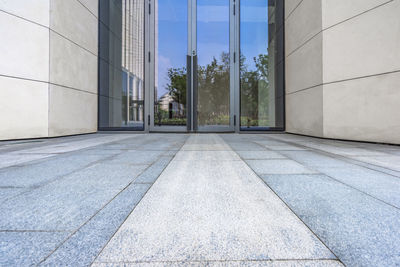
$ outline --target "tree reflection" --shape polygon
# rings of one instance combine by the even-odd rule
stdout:
[[[214,57],[210,63],[204,66],[198,66],[197,76],[198,82],[198,119],[200,125],[229,125],[230,77],[230,60],[229,53],[223,52],[218,60]],[[268,113],[269,83],[268,78],[269,74],[268,63],[268,55],[264,54],[260,54],[253,58],[253,65],[252,70],[246,63],[246,59],[242,54],[240,60],[241,124],[246,126],[267,125],[268,121]],[[167,89],[173,101],[182,104],[177,107],[186,106],[187,72],[186,68],[170,68],[168,71],[168,80]]]

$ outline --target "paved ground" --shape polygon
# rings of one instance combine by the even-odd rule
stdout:
[[[96,134],[53,139],[6,142],[0,142],[0,266],[50,265],[83,266],[335,266],[400,266],[400,146],[333,141],[285,134],[201,134],[197,135],[177,134]]]

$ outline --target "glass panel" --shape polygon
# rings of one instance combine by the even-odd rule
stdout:
[[[242,0],[240,3],[240,77],[241,117],[240,122],[242,128],[263,127],[274,127],[278,126],[276,120],[276,104],[278,96],[281,97],[280,93],[283,89],[277,90],[275,80],[276,35],[275,22],[275,1],[259,0]]]
[[[199,126],[226,125],[230,125],[230,76],[229,43],[229,0],[197,0],[197,44],[198,66],[197,72],[198,76],[198,102],[197,113]]]
[[[155,18],[156,16],[155,26],[156,30],[155,35],[155,63],[154,124],[159,126],[164,125],[186,125],[186,97],[187,83],[186,79],[187,75],[186,66],[187,44],[187,14],[188,12],[187,1],[177,0],[163,0],[155,2]]]
[[[144,111],[143,107],[144,103],[143,95],[144,65],[144,0],[126,0],[118,1],[100,0],[99,5],[100,10],[99,25],[100,36],[99,45],[99,128],[125,128],[133,130],[144,130]]]

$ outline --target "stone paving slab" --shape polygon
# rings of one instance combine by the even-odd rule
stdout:
[[[155,181],[169,163],[171,161],[172,157],[176,152],[175,152],[170,156],[163,156],[161,157],[155,162],[136,178],[134,182],[137,183],[154,183]]]
[[[9,266],[35,265],[44,259],[43,265],[88,266],[103,251],[98,258],[108,262],[95,262],[96,266],[341,266],[341,261],[350,266],[397,266],[400,261],[399,213],[400,175],[399,146],[328,140],[287,134],[118,134],[95,135],[24,141],[0,142],[0,158],[10,161],[0,171],[0,265]],[[254,172],[256,168],[268,187]],[[139,203],[146,191],[155,182],[153,186]],[[22,161],[11,161],[21,156]],[[263,164],[251,165],[251,161]],[[330,251],[339,256],[339,261]]]
[[[256,173],[260,175],[265,174],[308,174],[317,173],[317,172],[298,163],[292,160],[286,159],[264,160],[245,160],[249,165]]]
[[[160,156],[162,156],[164,151],[151,151],[133,150],[129,150],[118,155],[112,159],[108,161],[107,160],[107,164],[113,164],[134,165],[139,165],[150,164],[157,160]]]
[[[352,157],[352,158],[357,160],[363,162],[379,166],[380,167],[387,168],[395,171],[400,172],[400,156],[394,155],[386,156],[369,156],[371,157],[356,156]]]
[[[43,258],[56,248],[57,244],[66,238],[70,234],[67,232],[0,232],[0,266],[30,266],[38,264],[41,258]]]
[[[335,181],[325,175],[266,175],[262,177],[265,181],[291,208],[335,253],[343,263],[349,266],[397,266],[400,262],[400,214],[399,210]]]
[[[173,159],[152,187],[98,257],[96,262],[123,262],[162,261],[210,261],[290,259],[294,260],[309,259],[337,259],[318,239],[254,173],[243,161],[216,160],[212,161],[195,160],[177,160]],[[210,134],[210,139],[215,141],[216,137]],[[212,154],[220,152],[207,151]],[[221,139],[221,146],[225,146]]]
[[[0,169],[0,187],[36,187],[77,170],[110,156],[111,155],[84,155],[67,154],[63,155],[21,166],[14,166],[3,169]]]
[[[45,144],[34,147],[29,146],[28,148],[22,145],[21,149],[17,149],[9,151],[0,155],[0,169],[3,168],[15,165],[19,165],[36,160],[44,159],[52,157],[57,155],[61,153],[65,153],[75,151],[108,143],[114,142],[120,140],[129,138],[129,136],[119,135],[109,135],[101,136],[103,135],[93,134],[95,135],[84,136],[74,138],[70,141],[63,141],[63,138],[59,138],[60,142],[42,142]],[[69,139],[69,136],[64,139]]]
[[[0,203],[17,195],[21,194],[21,193],[26,191],[26,189],[22,188],[0,188]]]
[[[263,159],[282,159],[286,158],[285,156],[281,154],[274,151],[266,151],[268,150],[260,151],[253,151],[239,150],[235,152],[243,159],[249,160],[252,159],[262,160]]]
[[[174,159],[174,160],[181,161],[196,161],[203,160],[207,161],[224,160],[230,161],[235,160],[240,160],[240,157],[235,153],[230,152],[232,151],[208,151],[206,150],[202,151],[180,150],[176,155]]]
[[[193,262],[189,261],[177,262],[153,262],[149,263],[141,262],[137,262],[133,263],[125,262],[123,264],[119,263],[95,263],[91,266],[96,267],[112,267],[123,266],[128,267],[132,266],[139,267],[181,267],[185,266],[194,267],[202,266],[219,267],[342,267],[343,265],[339,261],[335,260],[306,260],[272,261],[252,261],[205,261]]]
[[[61,264],[64,266],[89,266],[107,243],[120,226],[142,198],[151,185],[149,184],[133,184],[123,191],[112,201],[86,224],[66,240],[58,249],[47,257],[41,264],[45,266],[56,266]]]

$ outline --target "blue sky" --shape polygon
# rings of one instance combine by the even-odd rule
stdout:
[[[159,62],[158,85],[159,97],[166,92],[165,88],[168,82],[168,78],[165,71],[172,67],[177,68],[186,67],[187,43],[187,0],[160,0],[158,6],[158,52]],[[221,53],[229,51],[229,0],[197,0],[197,47],[198,61],[200,65],[205,65],[211,62],[214,55],[218,60]],[[267,4],[268,0],[250,0],[241,2],[241,52],[247,59],[246,61],[249,69],[254,68],[253,57],[259,54],[267,54],[268,28],[267,19],[268,15]]]

